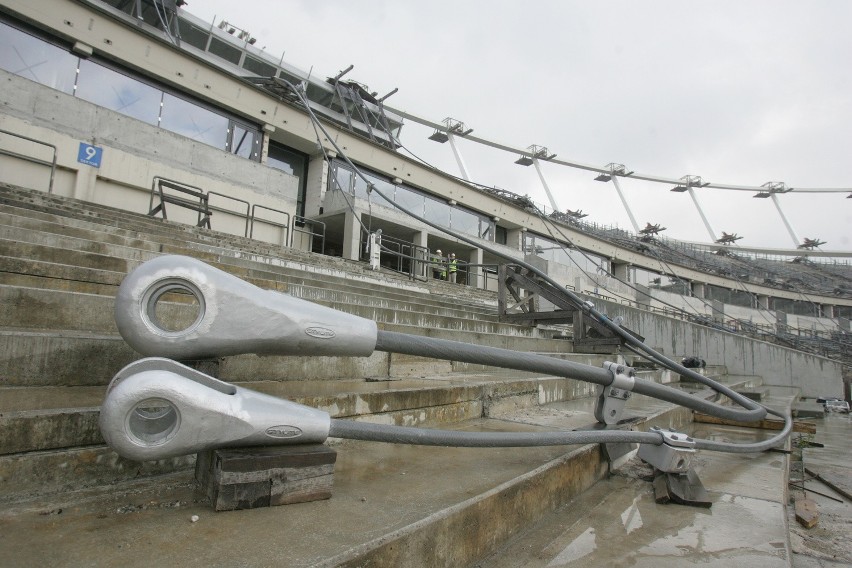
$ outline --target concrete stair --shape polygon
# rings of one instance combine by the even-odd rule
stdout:
[[[524,529],[572,502],[610,473],[598,446],[503,449],[430,448],[331,440],[338,456],[332,500],[267,509],[214,514],[193,492],[193,455],[140,464],[119,457],[104,444],[96,423],[107,383],[120,368],[140,357],[117,334],[112,314],[115,293],[125,274],[144,261],[165,253],[193,256],[255,284],[378,321],[381,329],[540,353],[596,366],[615,356],[572,353],[571,342],[553,338],[551,331],[499,322],[495,294],[440,282],[416,282],[389,272],[372,273],[362,264],[281,247],[4,185],[0,189],[0,530],[0,549],[12,564],[149,564],[319,566],[469,566],[487,558]],[[205,363],[225,381],[329,411],[333,417],[414,426],[469,430],[524,431],[585,428],[593,424],[594,386],[574,380],[431,359],[375,353],[367,358],[238,356]],[[632,428],[686,427],[692,412],[636,395],[627,406]],[[720,377],[739,389],[760,390],[760,377],[726,377],[724,368],[708,367],[706,374]],[[676,382],[679,376],[650,368],[639,375],[660,382]],[[714,394],[697,383],[681,386],[709,399]],[[202,518],[198,526],[188,520],[194,513]],[[56,546],[37,546],[46,537]],[[171,306],[177,316],[186,307]]]

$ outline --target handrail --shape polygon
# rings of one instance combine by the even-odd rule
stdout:
[[[0,129],[0,133],[6,134],[14,137],[41,145],[52,149],[52,159],[50,162],[33,157],[6,150],[0,149],[0,154],[24,160],[33,163],[43,165],[50,166],[51,170],[48,190],[48,194],[52,194],[57,160],[57,149],[55,145],[36,139],[28,137],[6,130]]]
[[[248,237],[249,229],[249,224],[251,204],[248,201],[217,192],[213,191],[209,191],[208,196],[216,195],[228,199],[242,203],[246,205],[246,211],[244,215],[242,215],[245,219],[244,237]],[[218,207],[210,206],[210,208],[220,212],[241,216],[238,212]]]
[[[293,215],[293,229],[291,233],[291,239],[290,246],[292,246],[292,242],[295,237],[295,233],[297,232],[309,235],[311,238],[313,250],[313,237],[320,237],[320,250],[321,254],[325,254],[325,245],[326,223],[321,221],[312,220],[300,215]],[[298,228],[300,227],[300,223],[304,226],[311,225],[311,230],[310,231]],[[316,225],[322,226],[320,232],[313,231]]]
[[[209,229],[211,228],[210,219],[212,212],[209,207],[209,197],[201,188],[175,180],[153,176],[148,215],[152,217],[158,213],[162,212],[163,218],[167,220],[166,203],[170,203],[196,211],[198,215],[196,227],[200,227],[204,225]],[[164,194],[163,187],[198,198],[197,204],[185,198]],[[159,195],[160,203],[154,207],[154,196]]]
[[[260,219],[260,221],[273,226],[279,227],[284,229],[284,237],[281,244],[283,246],[290,246],[290,214],[287,212],[262,205],[254,204],[251,210],[251,224],[249,234],[249,238],[253,238],[253,232],[255,220],[257,220],[256,211],[258,209],[263,209],[282,214],[287,218],[284,224],[278,222],[266,219]]]

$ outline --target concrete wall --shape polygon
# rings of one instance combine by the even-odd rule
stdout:
[[[725,365],[732,374],[760,375],[765,384],[800,388],[804,396],[817,396],[821,395],[842,396],[842,367],[838,362],[773,344],[748,338],[609,302],[595,301],[596,307],[611,318],[621,315],[624,319],[624,325],[644,336],[648,345],[669,357],[677,360],[687,355],[697,355],[705,359],[708,364]]]
[[[0,70],[0,100],[4,114],[0,114],[0,129],[49,143],[57,147],[57,173],[54,185],[54,193],[142,213],[148,212],[152,182],[155,176],[173,180],[294,214],[299,182],[294,176],[122,115]],[[49,168],[3,155],[0,161],[0,179],[5,182],[47,190]],[[221,212],[213,216],[213,229],[241,235],[245,232],[245,217]],[[2,149],[49,160],[49,153],[15,137],[2,135]],[[77,157],[81,141],[103,148],[102,165],[98,168],[79,163]],[[214,194],[210,205],[245,215],[246,205]],[[170,219],[195,224],[196,213],[173,206],[168,209]],[[275,231],[269,242],[276,242],[281,236]]]

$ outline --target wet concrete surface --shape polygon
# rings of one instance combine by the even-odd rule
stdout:
[[[710,509],[656,503],[651,483],[642,477],[652,471],[635,458],[613,475],[510,541],[501,550],[476,565],[484,568],[617,566],[658,567],[692,565],[728,567],[732,566],[783,567],[790,566],[786,503],[787,457],[783,453],[740,454],[700,451],[692,463],[713,503]],[[684,429],[695,437],[746,443],[771,437],[771,432],[695,423]],[[770,407],[783,408],[789,405],[794,393],[779,390],[764,400]]]
[[[204,566],[313,566],[394,531],[400,530],[475,497],[564,456],[572,447],[485,449],[438,448],[355,442],[345,442],[334,447],[339,451],[331,500],[262,509],[215,513],[206,502],[195,500],[191,474],[176,475],[146,483],[118,486],[101,491],[61,496],[9,506],[0,511],[0,564],[4,566],[146,566],[159,565]],[[531,431],[538,428],[477,419],[464,424],[463,429]]]
[[[333,566],[352,556],[351,551],[419,526],[450,511],[475,504],[482,496],[582,450],[575,447],[485,449],[435,448],[355,442],[334,445],[339,452],[332,500],[246,511],[214,513],[203,500],[196,500],[190,473],[5,506],[0,512],[0,563],[4,566],[149,566],[153,565],[212,566]],[[655,504],[651,484],[629,473],[605,479],[512,539],[476,566],[680,566],[693,563],[720,566],[789,566],[791,559],[785,502],[787,456],[778,453],[736,455],[699,451],[695,466],[714,503],[711,509]],[[525,431],[577,428],[592,423],[592,401],[585,399],[506,411],[500,416],[458,424],[459,429]],[[772,435],[764,431],[697,424],[693,436],[748,442]],[[843,437],[845,446],[832,443],[830,451],[819,454],[826,465],[849,464],[849,424],[841,421],[825,435]],[[637,396],[631,399],[627,409],[632,415],[652,416],[671,405]],[[426,566],[443,565],[423,552],[398,565]],[[793,396],[779,391],[764,402],[782,408]],[[797,566],[829,566],[828,560],[802,556],[805,560],[824,563]],[[514,513],[509,508],[504,513],[510,522]]]
[[[815,502],[819,513],[819,521],[815,527],[807,529],[795,522],[792,512],[789,520],[791,529],[792,567],[801,568],[852,566],[852,501],[844,495],[806,474],[804,485],[807,497]],[[838,483],[840,489],[852,486],[852,415],[830,413],[816,420],[817,434],[803,437],[821,444],[825,447],[807,447],[803,449],[804,467],[815,474],[821,474]]]

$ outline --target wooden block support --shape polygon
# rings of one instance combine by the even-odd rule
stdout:
[[[323,444],[308,444],[304,445],[231,448],[212,450],[198,453],[195,474],[199,489],[210,500],[214,510],[219,511],[258,508],[327,499],[331,498],[336,452]]]
[[[697,412],[693,412],[694,422],[744,427],[773,430],[782,430],[784,426],[784,421],[775,419],[766,419],[754,422],[743,422],[720,418]],[[816,428],[815,423],[795,420],[791,431],[811,434],[816,434]]]
[[[811,528],[817,524],[819,519],[819,513],[816,505],[812,500],[805,498],[801,499],[796,499],[794,506],[796,520],[803,526],[806,528]]]

